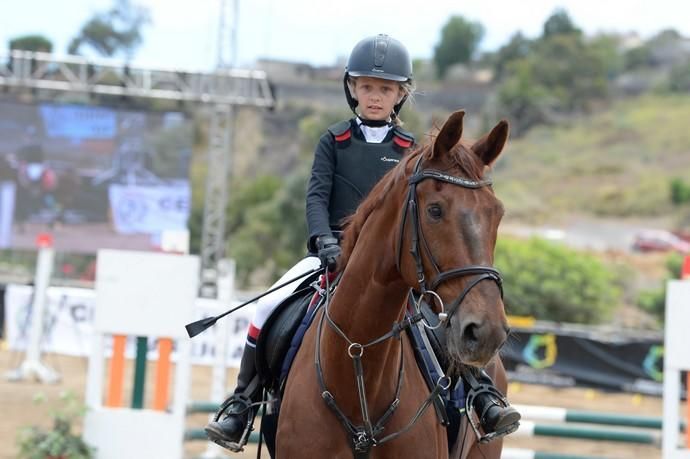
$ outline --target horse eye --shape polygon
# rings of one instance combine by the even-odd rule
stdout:
[[[441,218],[443,215],[443,211],[441,207],[437,204],[433,204],[429,206],[428,205],[427,211],[428,215],[433,219],[437,220]]]

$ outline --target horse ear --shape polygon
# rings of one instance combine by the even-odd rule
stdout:
[[[462,136],[463,126],[463,120],[465,113],[464,109],[453,113],[447,120],[436,137],[432,154],[432,158],[438,155],[449,151],[456,145]]]
[[[509,123],[505,120],[501,120],[491,131],[491,132],[480,139],[472,145],[472,150],[479,156],[483,163],[489,166],[495,161],[502,151],[506,143],[509,133]]]

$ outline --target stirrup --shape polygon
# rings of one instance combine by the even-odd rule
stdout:
[[[235,415],[239,416],[246,413],[245,427],[238,441],[228,441],[221,437],[212,434],[208,436],[210,440],[222,447],[236,453],[244,451],[244,446],[247,444],[250,434],[254,429],[255,410],[252,409],[252,400],[243,394],[234,394],[221,405],[215,415],[213,420],[218,422],[223,414],[230,415]],[[232,405],[240,405],[241,409],[234,413],[226,413],[226,411]]]
[[[472,428],[480,444],[487,443],[516,431],[520,425],[519,420],[507,425],[492,432],[481,434],[479,422],[480,417],[476,412],[474,406],[475,399],[481,394],[487,394],[494,397],[498,401],[498,405],[504,408],[510,406],[507,400],[493,385],[483,384],[479,384],[475,387],[471,387],[467,395],[465,404],[466,408],[465,412]],[[485,414],[481,413],[482,417]]]

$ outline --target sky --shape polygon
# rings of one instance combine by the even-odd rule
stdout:
[[[430,58],[440,38],[442,28],[451,15],[460,15],[469,20],[480,22],[486,29],[479,49],[486,51],[498,49],[518,30],[530,38],[540,35],[544,21],[559,7],[567,11],[574,22],[588,34],[603,32],[636,32],[645,39],[666,28],[673,28],[690,37],[690,3],[682,0],[512,0],[475,1],[445,0],[427,0],[374,2],[370,0],[236,0],[238,4],[237,38],[235,62],[236,67],[252,68],[259,57],[302,62],[318,66],[335,64],[346,57],[356,42],[362,38],[379,33],[388,33],[405,44],[413,58]],[[133,58],[133,65],[154,68],[172,68],[205,71],[214,70],[218,61],[218,32],[221,0],[131,0],[135,3],[149,7],[153,23],[145,29],[143,43]],[[96,13],[109,9],[114,0],[3,0],[4,5],[0,19],[0,50],[6,50],[8,41],[20,35],[40,33],[52,40],[56,55],[64,55],[69,42],[85,22]],[[223,40],[229,50],[230,34]]]

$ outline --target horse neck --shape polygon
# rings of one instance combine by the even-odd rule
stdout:
[[[340,283],[328,309],[331,318],[351,341],[364,345],[389,332],[394,323],[402,319],[406,303],[407,287],[396,267],[392,238],[397,236],[397,231],[391,231],[390,221],[396,221],[394,211],[380,211],[378,217],[370,216],[359,238],[342,276]],[[391,388],[396,382],[401,348],[400,339],[391,338],[365,349],[362,359],[365,370],[365,381],[367,392],[375,400],[379,391],[387,399],[392,395]],[[353,394],[354,375],[347,352],[348,343],[329,326],[325,326],[321,346],[324,360],[341,363],[337,365],[326,365],[326,377],[329,387],[341,385],[347,393]]]
[[[351,340],[364,344],[390,331],[392,324],[401,319],[405,308],[405,300],[408,288],[397,268],[393,241],[397,236],[397,225],[390,225],[391,221],[397,221],[397,213],[392,211],[398,206],[387,206],[388,208],[372,214],[364,225],[349,260],[329,309],[331,316]]]

